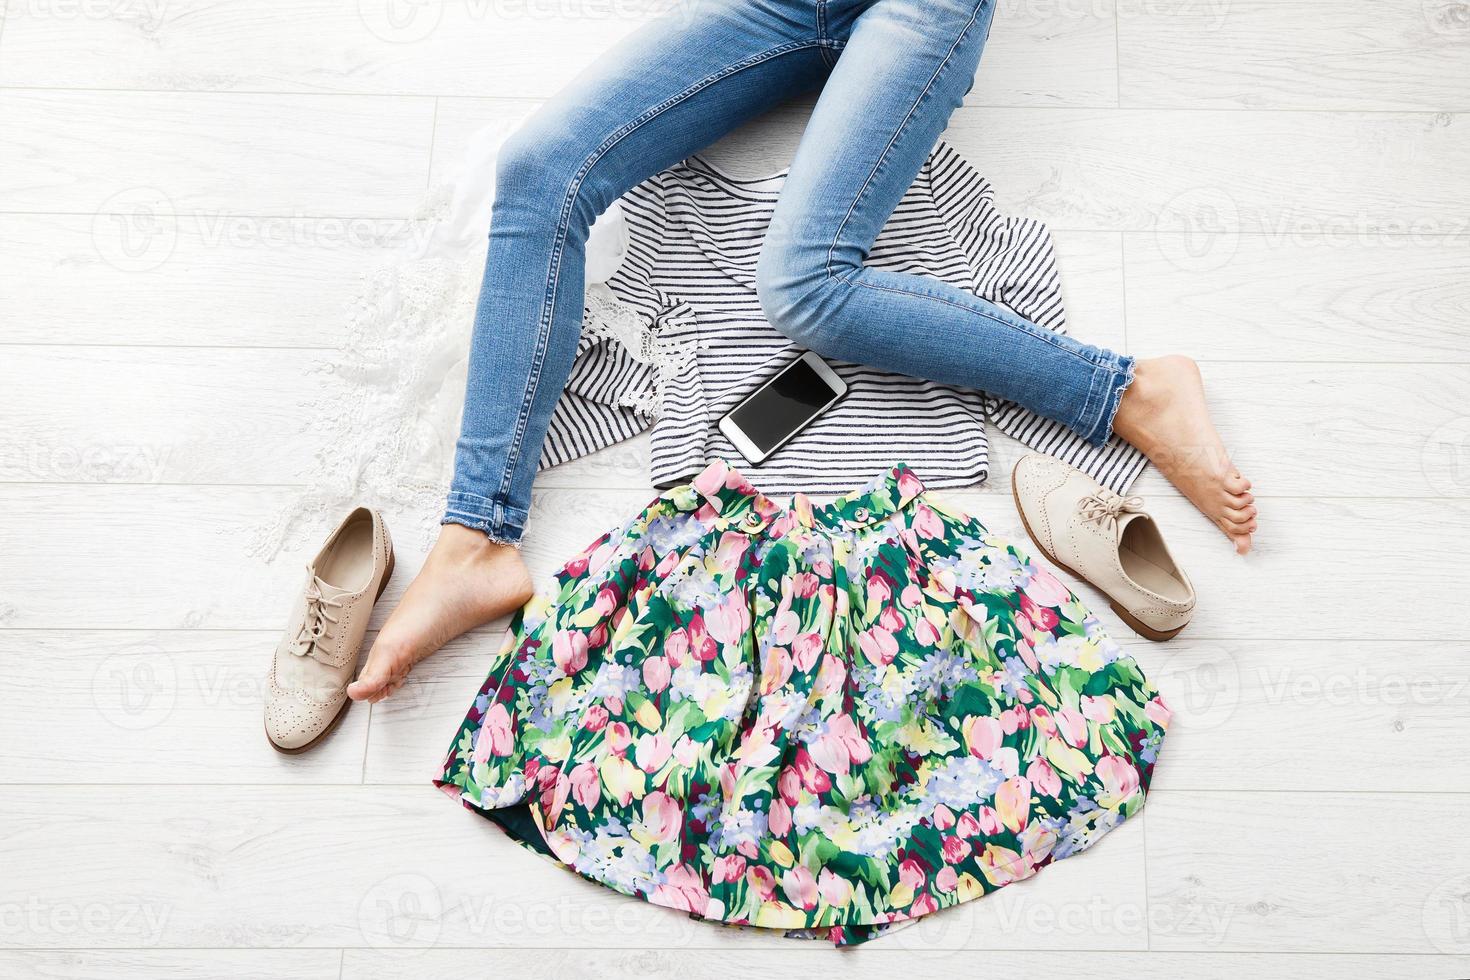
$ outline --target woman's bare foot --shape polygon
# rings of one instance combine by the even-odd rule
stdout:
[[[378,634],[358,679],[347,688],[352,700],[379,702],[401,688],[413,666],[462,634],[522,606],[532,595],[532,580],[517,550],[509,545],[493,543],[483,533],[453,523],[442,526],[440,534],[425,563]]]
[[[1196,363],[1188,357],[1173,355],[1136,361],[1134,381],[1125,392],[1114,421],[1114,431],[1141,450],[1179,490],[1229,537],[1240,555],[1249,552],[1257,525],[1250,480],[1245,479],[1232,463],[1207,411],[1201,377]]]

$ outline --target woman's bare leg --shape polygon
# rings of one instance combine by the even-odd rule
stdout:
[[[493,542],[482,533],[458,524],[445,524],[424,565],[378,635],[359,678],[348,687],[348,695],[355,700],[379,701],[399,690],[413,666],[456,637],[504,615],[524,604],[532,594],[532,580],[518,550],[512,545]]]
[[[697,0],[626,40],[537,113],[501,151],[486,273],[476,317],[465,412],[445,526],[425,565],[381,630],[349,695],[358,700],[381,700],[402,684],[412,667],[453,638],[513,610],[530,596],[530,578],[516,548],[528,517],[532,483],[551,415],[573,365],[582,320],[584,246],[592,221],[626,191],[785,100],[818,87],[831,68],[817,7],[808,0]]]

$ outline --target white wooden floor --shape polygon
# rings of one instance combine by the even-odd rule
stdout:
[[[501,630],[492,628],[439,654],[394,701],[353,711],[321,750],[293,760],[274,754],[261,735],[261,677],[303,556],[250,557],[247,536],[301,496],[317,451],[309,410],[319,371],[335,363],[359,274],[407,237],[423,193],[479,125],[525,111],[642,18],[640,3],[332,0],[10,0],[0,33],[0,691],[0,974],[7,977],[854,976],[1402,977],[1418,980],[1470,976],[1470,658],[1464,595],[1470,500],[1470,9],[1462,0],[1003,1],[979,83],[948,137],[995,181],[1006,205],[1046,218],[1059,237],[1074,330],[1132,353],[1189,352],[1201,359],[1226,436],[1261,498],[1259,551],[1243,561],[1152,474],[1143,485],[1203,596],[1196,623],[1175,642],[1136,649],[1178,712],[1146,812],[1094,850],[1015,887],[852,953],[707,926],[556,873],[427,785]],[[545,475],[526,551],[541,572],[649,496],[641,443]],[[719,147],[724,162],[754,174],[783,164],[801,124],[797,107]],[[963,499],[991,525],[1019,533],[1005,478]],[[399,596],[420,558],[406,547],[382,610]],[[1002,443],[1000,474],[1018,451]]]

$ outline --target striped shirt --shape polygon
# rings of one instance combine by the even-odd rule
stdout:
[[[730,178],[699,158],[692,158],[638,185],[620,201],[624,256],[606,284],[589,287],[585,327],[571,379],[557,407],[541,460],[543,468],[578,457],[651,428],[652,483],[663,488],[686,481],[718,457],[740,463],[737,450],[717,428],[722,415],[802,353],[765,320],[755,290],[756,259],[786,174],[751,180]],[[984,392],[898,375],[857,364],[829,361],[848,386],[848,395],[763,463],[746,471],[769,493],[842,493],[898,461],[907,462],[932,487],[967,487],[983,482],[990,472],[986,422],[1037,450],[1059,457],[1123,493],[1145,466],[1144,456],[1117,438],[1094,448],[1062,425]],[[953,148],[939,144],[875,242],[869,266],[933,277],[974,293],[1048,329],[1064,331],[1065,318],[1051,235],[1041,222],[1000,214],[988,183]]]

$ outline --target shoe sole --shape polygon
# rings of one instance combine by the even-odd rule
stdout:
[[[1059,560],[1049,552],[1029,525],[1019,499],[1013,470],[1012,477],[1013,481],[1012,492],[1014,502],[1023,527],[1037,550],[1054,565],[1063,571],[1097,588],[1106,596],[1106,592],[1090,580]],[[1160,631],[1147,626],[1140,621],[1108,595],[1110,608],[1128,626],[1139,635],[1152,641],[1161,642],[1171,639],[1187,627],[1188,623],[1167,631]]]
[[[303,745],[296,747],[283,747],[270,738],[269,730],[265,729],[267,741],[277,752],[288,755],[301,754],[311,749],[331,734],[340,723],[353,701],[349,698],[319,734]],[[395,556],[390,546],[384,575],[374,599],[374,606],[384,592],[393,572],[395,564]]]

